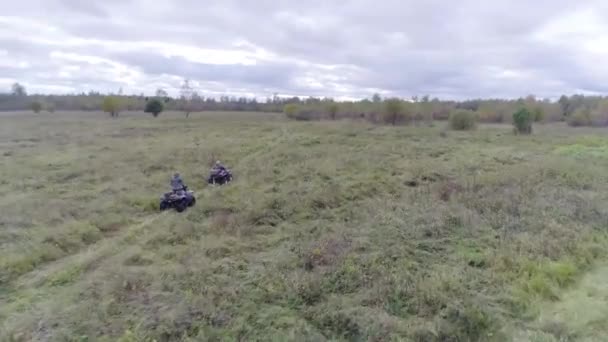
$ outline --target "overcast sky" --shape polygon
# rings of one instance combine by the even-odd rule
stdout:
[[[156,2],[145,0],[4,0],[0,14],[0,91],[9,91],[11,83],[17,81],[25,85],[30,93],[65,93],[95,90],[106,92],[122,89],[126,93],[152,93],[160,86],[175,95],[183,78],[190,78],[201,95],[231,94],[266,97],[271,94],[357,98],[370,97],[375,91],[387,96],[429,95],[444,98],[512,97],[534,94],[550,98],[565,93],[608,93],[608,0],[514,0],[508,1],[448,0],[160,0]]]

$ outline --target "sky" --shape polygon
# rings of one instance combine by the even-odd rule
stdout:
[[[274,94],[352,99],[369,98],[373,94],[404,97],[428,95],[448,99],[518,97],[530,94],[551,98],[574,93],[603,94],[608,92],[608,7],[606,0],[518,0],[504,1],[458,0],[203,0],[115,0],[95,1],[73,0],[5,0],[0,13],[0,92],[9,90],[13,81],[25,85],[29,93],[117,92],[121,88],[125,94],[153,94],[159,87],[176,96],[184,79],[189,78],[194,89],[202,96],[228,95],[266,97]]]

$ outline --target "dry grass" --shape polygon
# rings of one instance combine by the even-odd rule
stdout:
[[[59,113],[40,115],[13,113],[0,116],[0,213],[0,340],[101,341],[249,340],[500,341],[524,325],[527,336],[572,338],[583,329],[602,331],[591,324],[574,327],[557,322],[534,322],[545,303],[568,298],[565,292],[608,246],[605,227],[608,219],[607,139],[595,128],[571,129],[562,125],[536,126],[532,137],[515,137],[509,125],[480,126],[477,131],[442,133],[442,127],[384,127],[352,122],[287,122],[279,115],[252,113],[195,113],[188,119],[167,113],[156,119],[131,113],[113,121],[100,113]],[[169,176],[179,169],[189,187],[197,192],[198,204],[182,214],[156,212],[157,199],[168,187]],[[223,188],[205,186],[209,163],[218,158],[237,173],[234,182]],[[600,309],[592,321],[607,320]]]

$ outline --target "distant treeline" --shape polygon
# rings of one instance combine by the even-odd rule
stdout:
[[[187,113],[201,111],[247,111],[284,112],[288,117],[299,120],[339,119],[343,118],[362,119],[379,123],[403,124],[436,120],[446,120],[456,110],[466,110],[474,112],[478,121],[492,123],[511,122],[513,113],[522,108],[529,110],[537,122],[565,121],[574,126],[584,125],[608,126],[608,97],[579,95],[563,96],[557,101],[536,99],[533,95],[514,100],[500,99],[477,99],[461,101],[446,101],[426,96],[409,100],[394,98],[383,98],[375,93],[370,99],[337,102],[329,98],[309,98],[272,96],[261,101],[254,98],[222,96],[218,99],[200,96],[195,92],[182,92],[182,96],[175,98],[170,97],[160,88],[152,98],[163,99],[165,111],[181,111]],[[14,83],[11,94],[0,94],[0,111],[31,110],[38,111],[73,110],[91,111],[103,109],[104,98],[112,97],[118,105],[118,111],[143,111],[151,97],[140,95],[122,95],[118,94],[106,95],[95,92],[67,95],[28,95],[23,86]]]
[[[44,111],[50,108],[54,110],[71,110],[90,111],[101,110],[104,99],[109,96],[119,99],[122,111],[143,111],[148,100],[154,96],[150,97],[142,95],[105,95],[91,92],[86,94],[66,95],[28,95],[0,94],[0,111],[30,110],[33,103],[39,103]],[[287,100],[278,97],[269,99],[268,101],[260,102],[254,98],[221,97],[218,99],[214,98],[196,97],[187,100],[162,96],[165,104],[165,110],[174,110],[183,111],[186,107],[193,111],[260,111],[281,112]]]
[[[536,122],[551,122],[566,121],[572,126],[608,126],[608,97],[575,95],[571,96],[562,96],[558,101],[540,100],[531,95],[524,98],[514,100],[498,99],[478,99],[462,101],[444,101],[427,97],[414,98],[410,101],[397,98],[382,99],[376,95],[370,100],[364,100],[353,102],[334,102],[330,100],[303,100],[293,99],[283,108],[287,117],[298,120],[338,119],[342,118],[363,119],[374,123],[399,124],[411,124],[429,122],[436,120],[447,120],[454,112],[469,111],[473,113],[476,121],[487,123],[512,123],[514,114],[523,108],[529,111]]]

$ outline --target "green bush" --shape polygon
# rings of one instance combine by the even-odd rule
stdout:
[[[578,108],[573,114],[568,117],[567,121],[568,125],[574,127],[587,126],[591,125],[591,113],[589,109],[585,108]]]
[[[42,104],[38,101],[33,101],[30,106],[33,112],[35,113],[39,113],[42,109]]]
[[[295,104],[287,104],[286,106],[285,104],[283,111],[287,118],[291,119],[295,119],[297,114],[299,110],[299,106]]]
[[[513,114],[513,123],[515,130],[516,134],[532,134],[532,124],[536,117],[536,115],[525,108],[522,108]]]
[[[449,125],[452,130],[462,130],[460,131],[468,130],[472,130],[476,128],[477,124],[477,116],[475,112],[467,110],[458,110],[454,112],[449,116]]]
[[[335,120],[337,116],[338,110],[339,112],[339,107],[337,103],[330,103],[327,107],[327,112],[328,116],[331,120]]]
[[[284,112],[287,118],[296,120],[301,121],[320,120],[322,117],[322,111],[315,108],[302,107],[302,106],[295,104],[288,104],[284,106]]]
[[[384,122],[389,124],[395,125],[402,120],[405,116],[404,111],[403,104],[401,100],[397,98],[392,98],[394,99],[389,99],[385,100],[385,110],[383,114]]]
[[[119,97],[115,96],[108,96],[103,99],[102,108],[103,111],[110,114],[112,118],[113,117],[117,117],[120,110],[121,105],[121,101]]]
[[[145,112],[148,113],[152,113],[154,117],[156,117],[164,110],[164,106],[162,101],[159,99],[155,98],[150,100],[146,103]]]

